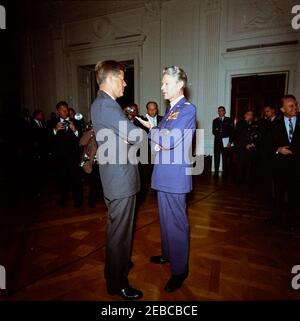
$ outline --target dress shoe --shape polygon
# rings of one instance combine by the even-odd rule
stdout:
[[[187,278],[188,274],[186,271],[185,273],[177,275],[172,275],[170,279],[168,281],[164,289],[165,289],[166,292],[172,292],[180,288],[182,285],[185,279]]]
[[[169,263],[169,260],[168,260],[164,258],[162,257],[164,256],[159,255],[158,256],[154,256],[150,257],[150,261],[155,264],[160,264]]]
[[[106,291],[111,295],[118,295],[124,299],[125,300],[135,300],[139,299],[143,297],[143,292],[139,290],[135,289],[130,286],[126,286],[128,287],[122,289],[118,291],[114,291],[110,290]]]

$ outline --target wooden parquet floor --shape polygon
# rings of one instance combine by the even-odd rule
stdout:
[[[168,263],[162,266],[149,263],[149,256],[160,254],[160,232],[155,191],[149,190],[146,201],[138,208],[133,254],[134,266],[129,275],[130,284],[144,291],[144,300],[300,300],[300,290],[293,290],[291,286],[291,270],[293,266],[300,263],[300,235],[287,232],[279,228],[269,226],[264,221],[270,214],[270,207],[255,187],[253,192],[238,188],[233,184],[223,184],[206,177],[196,177],[194,181],[194,192],[189,196],[188,211],[190,226],[190,273],[181,289],[170,294],[162,290],[170,274]],[[120,300],[107,294],[103,277],[105,240],[106,209],[104,203],[98,203],[96,208],[91,209],[85,204],[82,209],[73,209],[71,202],[64,207],[57,205],[58,196],[54,192],[43,196],[33,204],[21,204],[19,220],[10,219],[8,242],[6,249],[7,279],[7,295],[4,299],[13,300]]]

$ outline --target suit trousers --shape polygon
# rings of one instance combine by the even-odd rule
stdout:
[[[214,144],[214,159],[215,173],[218,173],[219,171],[220,161],[221,155],[222,153],[222,166],[223,174],[224,176],[228,176],[229,166],[229,148],[225,147],[224,149],[222,142],[220,141],[215,141]]]
[[[176,275],[184,273],[188,270],[189,242],[189,225],[186,212],[186,194],[167,193],[167,192],[158,191],[158,202],[160,219],[160,223],[162,252],[162,256],[170,261],[172,274]]]
[[[277,171],[279,172],[274,173],[274,196],[272,214],[272,218],[277,221],[279,221],[281,216],[284,211],[284,204],[286,199],[287,207],[287,215],[286,219],[289,226],[296,226],[298,218],[298,213],[299,207],[298,203],[299,195],[299,184],[295,175],[287,173],[282,171]]]
[[[127,280],[129,264],[131,255],[133,234],[134,219],[135,213],[136,195],[132,196],[120,199],[115,199],[111,200],[104,198],[108,211],[106,238],[106,253],[104,274],[108,291],[116,292],[128,286],[128,278]]]
[[[77,162],[72,159],[68,158],[62,158],[57,159],[57,166],[59,174],[60,183],[61,197],[62,201],[64,201],[68,198],[70,190],[72,190],[73,198],[75,205],[81,205],[83,198],[82,176],[82,172]]]

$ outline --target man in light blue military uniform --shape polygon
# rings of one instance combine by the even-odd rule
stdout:
[[[179,67],[173,66],[164,69],[161,89],[165,99],[170,101],[170,106],[166,111],[165,115],[157,127],[151,128],[149,135],[153,148],[156,152],[155,163],[152,176],[152,182],[151,187],[157,191],[161,233],[162,251],[161,255],[151,257],[150,262],[158,264],[170,263],[172,275],[165,287],[166,292],[172,292],[180,288],[188,274],[189,238],[189,225],[186,210],[186,194],[192,190],[192,177],[189,173],[190,165],[189,166],[188,153],[191,148],[193,135],[196,128],[196,107],[187,100],[183,95],[187,82],[187,77],[185,72]]]

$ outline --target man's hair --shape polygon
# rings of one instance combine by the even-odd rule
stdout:
[[[112,60],[107,60],[105,61],[100,61],[96,64],[95,69],[96,75],[96,79],[99,86],[105,81],[109,74],[111,74],[115,76],[119,75],[121,71],[125,72],[125,67],[122,63]]]
[[[42,113],[42,111],[43,110],[37,109],[35,110],[34,110],[33,114],[33,118],[34,118],[40,113]]]
[[[291,94],[288,94],[284,95],[281,99],[281,106],[283,106],[285,98],[286,99],[292,99],[296,101],[297,101],[295,96]]]
[[[59,101],[56,105],[56,109],[58,110],[60,106],[66,106],[64,107],[68,108],[68,103],[65,101]]]
[[[224,106],[220,106],[219,105],[218,110],[223,109],[226,114],[226,108]]]
[[[183,83],[183,88],[186,88],[187,86],[187,76],[185,72],[182,68],[176,66],[173,66],[169,67],[165,67],[163,70],[163,76],[166,75],[172,76],[172,77],[176,79],[176,82],[182,81]]]
[[[266,105],[264,108],[264,109],[269,108],[272,110],[276,110],[276,108],[272,105]]]
[[[154,101],[149,101],[148,103],[147,101],[146,108],[147,110],[149,105],[150,104],[155,104],[157,109],[158,109],[158,104]]]

